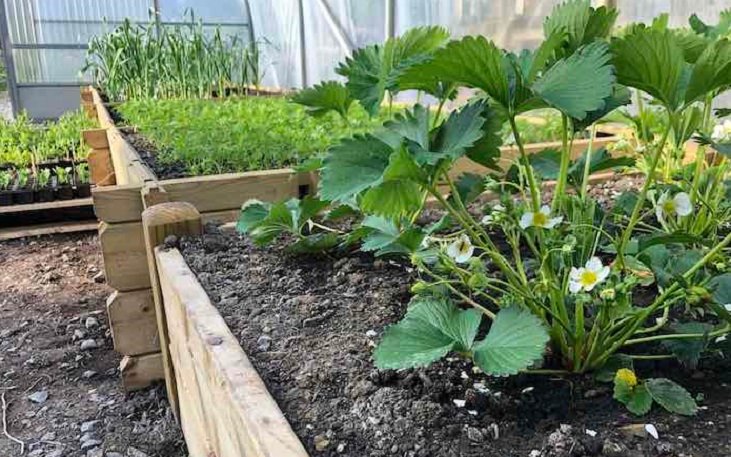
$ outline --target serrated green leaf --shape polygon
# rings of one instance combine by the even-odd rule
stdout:
[[[557,62],[547,70],[533,85],[533,91],[549,104],[572,118],[584,120],[590,112],[604,109],[606,101],[613,93],[615,79],[610,61],[609,47],[606,43],[595,42],[581,48],[570,56]]]
[[[694,415],[697,411],[697,405],[692,397],[683,387],[668,379],[662,378],[648,379],[645,383],[649,392],[654,400],[669,412],[685,415]]]
[[[604,147],[600,149],[593,151],[590,164],[589,175],[591,175],[602,171],[634,166],[635,162],[634,158],[630,157],[612,157]],[[579,159],[572,163],[569,169],[569,183],[575,187],[579,187],[583,180],[584,169],[587,157],[587,149]]]
[[[631,94],[628,88],[618,84],[614,84],[610,96],[604,99],[604,106],[600,109],[587,113],[587,116],[582,120],[572,119],[572,126],[575,132],[579,132],[584,130],[590,126],[603,118],[616,109],[629,104],[631,100]]]
[[[376,251],[377,256],[400,253],[401,254],[411,254],[419,249],[426,234],[419,227],[409,227],[402,231],[397,226],[392,220],[377,216],[367,216],[361,224],[365,232],[363,236],[363,243],[361,247],[362,251]]]
[[[544,21],[544,34],[547,38],[559,31],[565,31],[567,39],[565,54],[569,55],[581,47],[593,42],[598,39],[604,39],[608,37],[617,18],[618,10],[601,7],[596,9],[591,7],[591,2],[587,0],[572,0],[560,4],[553,9],[551,13]]]
[[[384,337],[374,352],[374,359],[378,369],[399,369],[426,366],[443,357],[453,350],[465,351],[471,346],[480,324],[481,314],[475,310],[459,310],[452,303],[445,300],[431,297],[417,297],[412,302],[404,319],[386,330]]]
[[[703,98],[706,94],[721,90],[727,89],[731,84],[731,42],[727,39],[721,39],[709,46],[698,59],[693,68],[687,87],[685,94],[685,103],[689,104],[695,101]]]
[[[334,202],[347,202],[365,190],[381,183],[384,172],[388,166],[393,149],[381,140],[372,135],[357,135],[352,138],[345,139],[330,149],[323,162],[319,191],[321,198]]]
[[[731,272],[713,277],[708,283],[708,287],[712,292],[712,299],[718,304],[724,306],[731,303]]]
[[[467,148],[465,155],[471,160],[483,166],[497,171],[501,170],[498,163],[501,153],[500,147],[503,142],[501,131],[505,121],[504,117],[488,104],[483,102],[480,115],[485,121],[481,128],[481,136],[471,147]]]
[[[255,227],[263,221],[269,215],[270,205],[272,204],[253,199],[247,201],[242,207],[241,212],[236,227],[237,231],[243,234],[247,234]]]
[[[642,27],[636,27],[632,32],[622,37],[613,39],[611,45],[614,66],[616,70],[617,82],[625,86],[637,88],[649,94],[659,100],[671,109],[677,108],[680,104],[682,93],[683,81],[687,76],[686,64],[682,50],[671,31]]]
[[[646,384],[642,383],[634,388],[625,405],[630,412],[639,416],[646,414],[651,410],[653,399],[648,390]]]
[[[361,208],[364,212],[396,219],[408,216],[421,208],[422,202],[422,196],[421,187],[415,182],[407,180],[389,180],[372,187],[366,191],[360,203]]]
[[[387,90],[394,91],[398,89],[397,81],[401,74],[410,67],[427,59],[435,50],[444,45],[448,39],[449,35],[445,28],[437,27],[419,27],[407,31],[403,36],[389,39],[382,45],[372,45],[357,50],[337,68],[336,72],[348,79],[346,85],[352,96],[359,100],[363,106],[371,115],[375,114],[378,110]]]
[[[396,133],[399,138],[404,138],[423,149],[428,149],[429,145],[429,113],[427,109],[420,104],[416,104],[411,110],[407,110],[394,116],[394,119],[385,123],[384,127],[388,130]]]
[[[668,234],[664,233],[656,235],[656,234],[639,237],[638,254],[653,246],[659,245],[676,244],[705,244],[703,239],[685,232],[675,232]]]
[[[698,338],[668,339],[662,341],[662,345],[673,353],[683,365],[691,369],[696,368],[702,354],[707,348],[709,341],[707,334],[714,328],[710,324],[706,324],[698,322],[690,322],[675,325],[671,328],[674,334],[700,334],[705,336]]]
[[[485,182],[482,176],[472,173],[464,173],[456,180],[455,185],[456,188],[461,200],[465,205],[477,199],[485,190]]]
[[[561,157],[561,152],[555,149],[547,148],[529,156],[529,161],[534,170],[538,173],[543,180],[552,180],[557,178],[559,173]]]
[[[328,81],[300,91],[291,98],[296,103],[305,106],[307,113],[313,116],[322,116],[330,111],[334,111],[344,118],[347,117],[348,111],[354,100],[351,96],[347,88],[341,83],[334,81]]]
[[[503,376],[515,374],[531,365],[542,357],[549,338],[548,333],[538,318],[528,311],[514,306],[502,310],[497,314],[485,339],[475,344],[473,351],[473,358],[478,367],[488,374],[495,376]]]
[[[444,159],[455,160],[462,156],[480,140],[483,134],[482,127],[485,121],[481,116],[483,109],[483,104],[480,102],[468,104],[458,111],[453,111],[441,126],[437,130],[429,151],[421,151],[416,154],[416,159],[429,164],[434,164],[438,161]]]
[[[317,253],[326,251],[335,247],[342,241],[336,233],[318,233],[313,235],[309,235],[301,238],[297,241],[287,246],[287,251],[297,254]]]

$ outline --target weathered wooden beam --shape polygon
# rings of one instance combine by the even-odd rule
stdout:
[[[160,347],[153,295],[150,288],[136,291],[126,292],[114,291],[107,300],[107,311],[115,350],[122,355],[132,356],[158,352]]]
[[[164,379],[163,365],[160,352],[138,356],[125,356],[120,363],[120,370],[124,389],[128,391],[138,390],[150,386],[154,381],[158,381]]]
[[[169,353],[169,344],[167,324],[164,306],[160,288],[155,256],[155,248],[163,243],[168,236],[201,235],[203,230],[201,216],[193,205],[183,202],[175,202],[171,203],[163,203],[148,207],[142,214],[142,220],[147,256],[149,275],[155,306],[160,346],[168,396],[173,412],[179,418],[179,406],[175,375]]]

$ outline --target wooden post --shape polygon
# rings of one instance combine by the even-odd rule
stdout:
[[[89,165],[91,182],[99,186],[108,186],[117,184],[107,136],[106,129],[92,129],[81,132],[87,146],[91,148],[91,152],[88,155],[87,160]]]
[[[194,206],[185,202],[173,202],[171,203],[163,203],[148,207],[142,214],[142,221],[147,254],[149,271],[152,288],[158,326],[158,332],[161,348],[161,355],[169,401],[175,416],[179,418],[179,405],[174,372],[170,359],[167,326],[155,258],[155,247],[162,244],[167,237],[173,235],[177,237],[188,235],[201,235],[203,228],[200,214]]]

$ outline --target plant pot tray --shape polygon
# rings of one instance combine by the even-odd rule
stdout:
[[[63,224],[67,222],[97,223],[93,211],[93,202],[91,198],[78,198],[70,200],[60,200],[19,205],[0,206],[0,228],[29,227],[42,224],[51,227],[54,223]]]

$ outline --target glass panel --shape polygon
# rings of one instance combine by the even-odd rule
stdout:
[[[671,26],[687,26],[689,17],[695,13],[705,22],[715,24],[718,20],[721,11],[731,7],[729,0],[708,0],[704,1],[690,0],[657,0],[647,1],[625,0],[617,0],[617,6],[620,10],[619,23],[624,24],[632,22],[649,22],[658,15],[664,13],[669,13]]]
[[[13,49],[13,55],[15,64],[17,83],[74,83],[91,81],[88,76],[79,74],[85,63],[86,50],[31,49]]]

